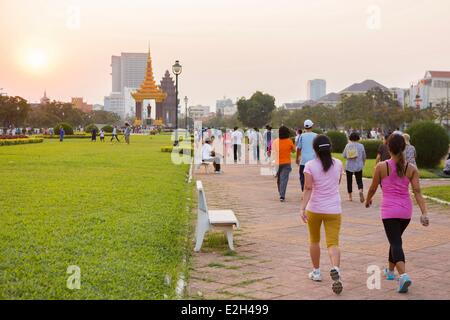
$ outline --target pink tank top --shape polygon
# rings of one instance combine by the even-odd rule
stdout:
[[[391,219],[395,218],[404,219],[411,219],[412,215],[412,202],[409,191],[409,186],[410,182],[409,178],[405,176],[400,178],[397,174],[396,165],[392,159],[387,161],[389,167],[388,176],[384,177],[381,183],[383,196],[381,206],[381,215],[382,219]]]

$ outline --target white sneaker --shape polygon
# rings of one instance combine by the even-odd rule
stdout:
[[[309,279],[316,282],[321,282],[322,280],[321,274],[319,273],[317,273],[313,271],[309,273]]]

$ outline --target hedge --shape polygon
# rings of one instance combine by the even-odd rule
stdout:
[[[58,123],[54,128],[54,130],[55,134],[59,135],[60,128],[63,127],[66,135],[73,135],[74,133],[73,128],[70,124],[66,123]]]
[[[449,146],[449,138],[445,129],[441,126],[432,122],[418,122],[410,127],[407,132],[411,137],[411,144],[415,146],[417,153],[417,158],[416,160],[419,167],[429,168],[433,168],[439,165],[444,156],[448,154]]]
[[[9,135],[0,135],[0,140],[6,140],[23,139],[27,139],[28,137],[29,136],[23,135],[13,135],[15,136]]]
[[[180,155],[181,154],[185,154],[193,156],[194,151],[193,148],[183,147],[184,148],[176,147],[175,148],[175,152],[178,151]],[[161,147],[161,152],[167,153],[171,153],[174,151],[174,147],[172,146],[165,146]]]
[[[8,146],[15,145],[30,144],[41,143],[45,140],[42,138],[28,138],[24,139],[4,139],[0,140],[0,146]]]
[[[112,133],[114,128],[110,125],[106,125],[101,129],[106,133]]]
[[[327,135],[330,139],[332,143],[332,148],[333,152],[341,153],[343,152],[348,141],[346,134],[342,133],[338,131],[330,131],[326,133],[328,134]]]
[[[92,133],[94,129],[98,132],[99,132],[99,130],[97,126],[93,124],[90,124],[86,126],[84,130],[86,133],[90,133],[90,134]]]
[[[383,142],[380,140],[360,140],[362,141],[358,141],[364,146],[366,153],[367,160],[368,159],[374,159],[377,157],[377,153],[380,146]]]

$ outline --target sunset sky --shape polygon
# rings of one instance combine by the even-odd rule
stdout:
[[[170,69],[175,60],[179,59],[183,67],[180,83],[180,97],[189,96],[191,105],[200,104],[214,106],[216,99],[226,96],[234,99],[261,90],[275,96],[278,104],[306,98],[306,83],[308,79],[322,78],[327,80],[328,92],[338,91],[351,84],[370,78],[390,87],[408,87],[411,82],[423,76],[426,70],[450,70],[450,25],[449,20],[450,0],[276,0],[77,0],[0,0],[0,87],[10,95],[19,95],[37,102],[46,88],[49,98],[67,101],[73,96],[84,96],[89,103],[103,104],[103,97],[111,92],[111,55],[123,52],[146,52],[150,40],[156,79],[158,83],[166,69]],[[76,18],[78,10],[80,14],[79,25]]]

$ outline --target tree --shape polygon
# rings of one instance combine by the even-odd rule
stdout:
[[[0,96],[0,121],[5,127],[14,126],[23,126],[30,110],[30,106],[28,104],[26,100],[18,96],[13,97],[11,96]]]
[[[244,126],[251,127],[256,127],[260,128],[267,124],[271,120],[272,112],[276,109],[275,104],[275,98],[268,94],[264,94],[258,91],[252,95],[250,99],[241,98],[237,103],[238,109],[238,120],[241,121]]]
[[[448,99],[440,99],[442,100],[433,107],[433,112],[440,124],[442,125],[444,121],[448,121],[450,114],[450,106],[448,101],[446,100]]]

